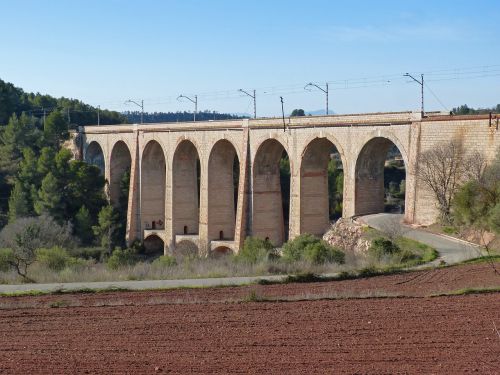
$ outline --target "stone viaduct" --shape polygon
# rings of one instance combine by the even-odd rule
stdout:
[[[406,173],[405,220],[410,223],[429,224],[436,218],[436,208],[433,197],[417,179],[418,155],[455,137],[462,137],[467,151],[480,150],[491,160],[500,144],[500,133],[497,119],[486,116],[454,116],[432,113],[423,118],[418,112],[383,113],[286,118],[284,127],[282,118],[132,125],[92,126],[81,127],[75,137],[75,156],[100,167],[108,183],[109,199],[117,205],[121,177],[126,170],[130,170],[130,181],[127,222],[127,240],[137,239],[162,245],[166,253],[178,251],[185,245],[196,246],[201,254],[222,250],[238,251],[247,235],[267,238],[276,245],[302,233],[323,234],[329,225],[327,165],[334,146],[341,160],[344,175],[343,200],[343,217],[382,212],[384,208],[384,165],[388,149],[395,145],[403,157]],[[279,164],[284,151],[290,159],[290,194],[288,227],[283,214]]]

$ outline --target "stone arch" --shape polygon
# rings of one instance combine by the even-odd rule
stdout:
[[[214,249],[211,253],[211,256],[215,258],[219,258],[221,257],[230,255],[234,253],[232,249],[226,246],[218,246],[218,247]]]
[[[127,202],[120,202],[121,184],[125,173],[130,173],[131,163],[131,154],[129,149],[125,142],[120,140],[114,144],[110,158],[110,170],[109,193],[110,200],[113,205],[118,206],[129,203]]]
[[[255,155],[253,166],[253,204],[252,235],[263,239],[268,238],[274,245],[279,246],[288,239],[289,227],[285,222],[283,202],[282,197],[283,193],[280,178],[280,161],[283,155],[288,155],[285,148],[282,143],[275,139],[267,139],[260,144]],[[289,167],[292,168],[291,162]]]
[[[156,229],[161,230],[165,228],[165,208],[166,186],[166,162],[163,149],[157,141],[151,140],[146,145],[143,151],[141,161],[141,217],[143,229]]]
[[[162,253],[163,255],[164,249],[164,242],[162,238],[155,234],[153,234],[146,237],[143,242],[145,254],[151,254]]]
[[[348,167],[348,161],[341,142],[335,137],[331,134],[325,134],[321,131],[319,136],[315,134],[307,138],[305,144],[304,148],[301,154],[301,160],[308,149],[307,148],[310,144],[314,140],[323,138],[329,141],[334,145],[338,152],[340,156],[341,162],[345,171]]]
[[[200,182],[199,173],[200,173],[199,156],[196,146],[190,140],[182,140],[175,149],[173,160],[172,175],[173,198],[172,202],[173,218],[173,230],[175,235],[180,234],[199,234],[199,186]]]
[[[93,141],[87,146],[84,160],[89,164],[97,166],[100,170],[102,175],[106,174],[105,173],[105,163],[103,149],[97,141]]]
[[[208,164],[208,240],[234,240],[235,232],[237,193],[235,193],[235,184],[237,192],[240,167],[236,149],[232,143],[227,140],[223,139],[215,143],[210,153]]]
[[[176,257],[197,256],[199,251],[198,246],[195,242],[188,240],[182,240],[176,244],[173,254]]]
[[[384,171],[385,163],[389,149],[396,147],[402,157],[405,170],[406,172],[408,167],[406,155],[399,145],[391,138],[384,136],[377,136],[367,141],[360,151],[357,157],[355,169],[355,196],[354,209],[355,215],[360,215],[384,212],[384,198],[385,194],[384,179]]]
[[[335,215],[335,209],[337,204],[342,204],[343,187],[340,192],[336,192],[336,197],[330,196],[329,191],[330,183],[335,189],[335,172],[332,177],[333,181],[329,181],[328,167],[331,160],[339,166],[337,170],[343,177],[343,172],[340,172],[343,168],[342,157],[335,144],[326,138],[317,138],[311,140],[305,148],[300,161],[300,229],[301,233],[310,233],[318,236],[322,236],[329,226],[331,220]],[[341,216],[342,212],[337,216]]]

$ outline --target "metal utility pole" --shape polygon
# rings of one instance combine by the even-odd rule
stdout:
[[[407,77],[411,78],[413,80],[421,86],[421,116],[423,117],[425,116],[424,107],[424,76],[425,75],[421,74],[421,79],[420,81],[408,73],[405,73],[404,76]]]
[[[196,122],[197,106],[198,104],[197,95],[194,95],[194,100],[191,98],[187,96],[185,96],[181,94],[181,95],[178,96],[177,99],[178,100],[182,98],[184,98],[190,101],[195,104],[194,117],[194,122]]]
[[[100,123],[100,105],[98,105],[97,108],[97,124],[99,127]]]
[[[253,95],[252,95],[246,91],[242,89],[239,89],[238,91],[243,93],[252,98],[253,99],[254,109],[254,119],[256,119],[256,90],[253,90]]]
[[[129,99],[130,100],[125,101],[125,104],[130,103],[132,103],[136,105],[141,108],[141,124],[143,124],[143,119],[144,109],[143,100],[141,100],[141,104],[138,103],[134,101]]]
[[[284,111],[284,101],[282,96],[280,96],[282,111],[283,126],[283,130],[284,132],[286,131],[286,127]]]
[[[326,97],[326,115],[330,114],[329,113],[329,88],[328,83],[327,81],[325,85],[326,89],[324,89],[318,85],[311,82],[304,87],[305,90],[310,91],[308,88],[311,87],[315,87],[325,93]]]

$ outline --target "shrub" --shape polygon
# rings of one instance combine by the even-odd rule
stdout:
[[[395,243],[388,239],[381,237],[376,237],[372,242],[372,244],[369,250],[370,254],[379,260],[385,256],[391,256],[400,253],[401,249]]]
[[[238,260],[241,260],[248,263],[253,264],[266,260],[273,256],[273,247],[271,243],[267,240],[263,240],[255,237],[247,237],[245,240],[244,245],[240,252],[234,257]]]
[[[452,235],[457,233],[457,229],[454,227],[448,226],[444,226],[442,229],[444,233]]]
[[[99,247],[80,247],[73,249],[69,250],[69,254],[73,257],[78,258],[82,258],[88,260],[92,260],[99,261],[103,259],[105,255],[107,250],[105,248]]]
[[[7,272],[10,268],[11,270],[13,259],[13,253],[11,249],[0,249],[0,271],[3,272]]]
[[[303,234],[288,242],[283,247],[283,255],[285,260],[292,261],[297,261],[304,260],[316,264],[321,264],[329,262],[333,262],[342,264],[345,260],[345,254],[341,251],[331,246],[324,241],[310,234]]]
[[[153,264],[162,267],[172,267],[178,264],[175,257],[167,255],[163,255],[154,260]]]
[[[407,249],[405,249],[401,251],[400,258],[400,263],[405,263],[409,262],[418,261],[422,259],[423,258],[419,255],[414,253]]]
[[[341,251],[332,247],[322,241],[317,243],[307,245],[305,249],[304,248],[303,259],[315,264],[322,264],[330,262],[336,263],[343,264],[345,259],[345,254]]]
[[[106,263],[107,267],[112,270],[115,270],[120,268],[126,266],[134,265],[138,260],[137,255],[133,249],[125,249],[115,248],[112,254],[108,259]]]
[[[57,246],[73,247],[76,243],[71,235],[71,227],[68,225],[61,226],[50,217],[46,215],[38,217],[20,218],[6,226],[0,233],[0,246],[11,249],[12,251],[12,256],[10,260],[10,265],[26,282],[34,282],[28,275],[28,270],[31,265],[36,259],[36,250],[42,248],[47,248]]]
[[[55,246],[51,248],[42,248],[36,250],[36,260],[44,265],[51,270],[56,271],[61,271],[67,266],[70,259],[68,252],[64,249],[58,246]]]

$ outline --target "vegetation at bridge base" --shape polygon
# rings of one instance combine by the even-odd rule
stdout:
[[[342,251],[331,246],[319,238],[309,234],[302,234],[284,244],[282,254],[283,252],[283,259],[290,262],[297,261],[306,261],[315,264],[336,263],[341,264],[345,263],[345,255]]]

